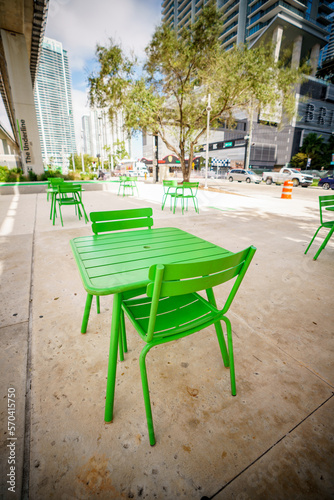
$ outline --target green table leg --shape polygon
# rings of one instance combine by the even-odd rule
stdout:
[[[110,345],[108,367],[107,387],[106,392],[105,418],[105,422],[111,422],[113,419],[113,410],[115,389],[116,375],[117,361],[118,343],[119,329],[121,309],[121,294],[114,294],[113,304],[111,330]]]
[[[333,226],[328,233],[325,239],[317,252],[314,257],[313,260],[316,260],[320,254],[327,244],[332,235],[334,231],[334,226]]]

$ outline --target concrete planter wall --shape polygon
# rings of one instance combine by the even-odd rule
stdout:
[[[24,194],[28,194],[45,193],[47,188],[47,181],[38,182],[6,183],[0,183],[0,195]],[[79,182],[84,186],[85,191],[96,191],[109,190],[107,185],[118,183],[117,179],[112,181],[83,181]],[[76,183],[79,181],[75,181]]]

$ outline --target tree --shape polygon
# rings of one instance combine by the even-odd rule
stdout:
[[[311,160],[311,165],[313,169],[317,169],[323,167],[324,159],[324,142],[323,138],[315,133],[310,133],[304,138],[302,146],[300,149],[300,152],[306,154]]]
[[[83,154],[84,166],[84,170],[85,172],[89,172],[93,161],[94,161],[98,160],[87,154]],[[79,172],[82,172],[82,159],[81,155],[75,154],[73,156],[74,158],[75,170]],[[72,156],[69,156],[69,163],[71,170],[73,167],[73,161]]]
[[[226,52],[222,49],[218,38],[222,30],[222,23],[220,15],[212,4],[203,9],[196,23],[178,33],[165,24],[158,26],[146,51],[147,60],[139,77],[135,58],[125,55],[120,46],[111,41],[108,47],[97,46],[96,53],[100,68],[98,73],[89,77],[91,104],[108,108],[111,120],[117,109],[123,109],[124,119],[127,130],[144,130],[160,137],[166,145],[180,160],[184,180],[189,180],[195,147],[206,131],[207,113],[207,95],[211,96],[210,127],[218,127],[220,118],[232,123],[234,112],[249,108],[250,101],[258,107],[269,107],[277,105],[277,95],[285,110],[291,114],[294,109],[294,95],[290,87],[299,80],[299,71],[284,68],[281,63],[274,61],[272,46],[263,46],[249,50],[244,46],[238,46]]]
[[[293,167],[302,170],[306,169],[307,162],[307,158],[308,158],[306,154],[301,152],[298,152],[297,154],[292,157],[290,162],[292,166]]]

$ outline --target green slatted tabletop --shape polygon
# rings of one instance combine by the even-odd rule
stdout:
[[[156,264],[178,263],[218,257],[230,252],[218,246],[177,228],[153,228],[155,229],[134,230],[75,238],[70,242],[84,286],[87,292],[93,295],[107,295],[138,288],[148,283],[148,270],[151,265]]]
[[[228,255],[229,251],[198,237],[177,228],[151,228],[153,229],[135,230],[73,238],[70,242],[73,253],[86,291],[93,295],[105,295],[114,294],[111,327],[111,335],[108,374],[108,380],[116,380],[112,373],[116,371],[119,323],[121,310],[121,294],[126,291],[139,288],[148,284],[148,273],[149,267],[155,264],[177,263],[206,260]],[[111,421],[110,410],[110,402],[113,397],[114,387],[107,386],[105,417],[106,422]]]

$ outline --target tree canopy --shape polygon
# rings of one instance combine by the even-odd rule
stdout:
[[[280,62],[275,62],[271,45],[249,49],[245,46],[237,46],[226,52],[220,45],[219,36],[223,29],[221,16],[213,5],[203,8],[197,22],[178,33],[165,24],[157,26],[150,43],[146,49],[146,61],[139,72],[136,59],[125,54],[122,48],[111,39],[107,47],[97,46],[96,53],[100,68],[98,72],[89,76],[90,104],[108,108],[111,120],[118,109],[123,109],[125,127],[129,131],[142,130],[159,136],[171,152],[180,158],[184,180],[189,180],[194,149],[205,132],[207,123],[207,95],[211,96],[210,128],[218,127],[220,119],[232,123],[234,112],[256,107],[264,109],[277,108],[278,100],[284,112],[292,115],[295,109],[294,94],[290,89],[299,79],[298,71],[287,68]]]

